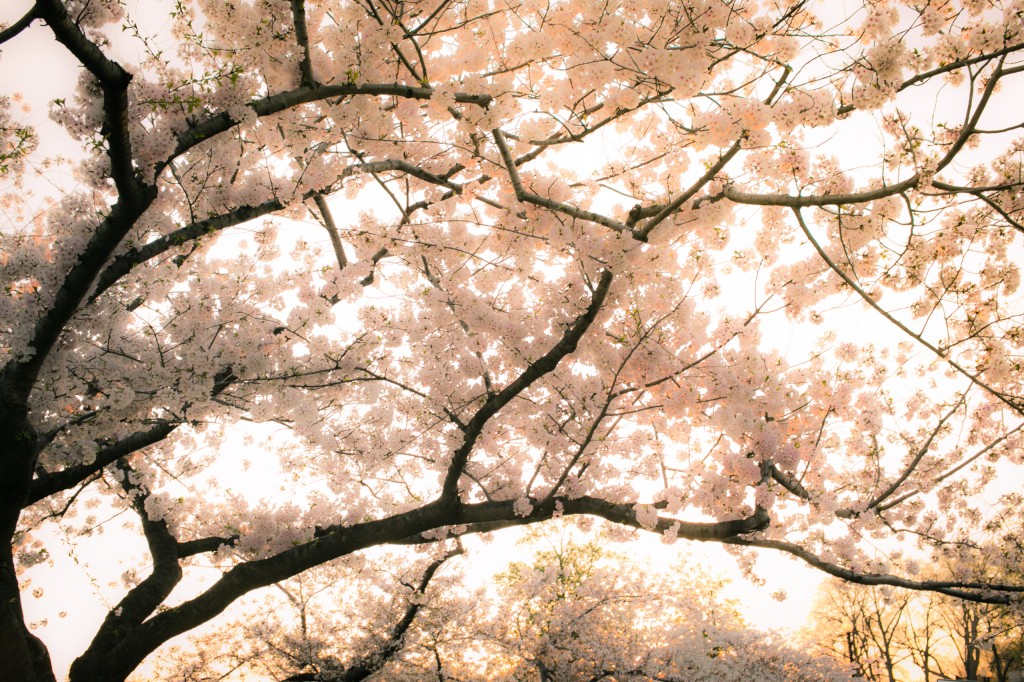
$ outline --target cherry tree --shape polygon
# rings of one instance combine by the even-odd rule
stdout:
[[[676,575],[651,576],[636,562],[610,554],[594,543],[578,544],[562,542],[538,554],[533,564],[514,563],[499,578],[503,600],[489,628],[493,633],[491,638],[503,652],[490,658],[509,661],[505,679],[578,680],[756,680],[801,681],[850,680],[850,673],[828,659],[802,653],[745,626],[734,605],[720,596],[721,583],[700,569],[682,562]]]
[[[1020,462],[1023,419],[1020,277],[1022,124],[1014,94],[1021,86],[1022,4],[1015,0],[871,0],[859,6],[735,0],[575,2],[571,0],[181,0],[131,15],[117,0],[37,0],[0,31],[0,49],[35,46],[23,65],[72,60],[79,86],[50,101],[48,123],[25,111],[38,70],[4,64],[19,85],[0,99],[0,172],[4,181],[0,310],[0,533],[0,660],[8,678],[53,680],[47,647],[26,627],[19,581],[47,568],[49,527],[71,535],[90,529],[89,505],[132,513],[149,553],[70,670],[72,680],[123,680],[165,642],[212,620],[247,594],[375,546],[422,544],[565,516],[591,516],[672,538],[722,543],[747,562],[756,548],[782,551],[846,581],[937,591],[981,602],[1007,603],[1024,589],[1010,579],[923,580],[904,553],[972,554],[973,528],[1019,515],[1021,498],[1001,485]],[[220,578],[193,595],[171,594],[199,565],[219,567]],[[1019,564],[1016,546],[1008,542],[989,558],[990,566]],[[263,472],[264,490],[245,473]]]

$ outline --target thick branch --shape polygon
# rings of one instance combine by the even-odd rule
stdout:
[[[89,40],[68,14],[64,4],[58,0],[38,0],[36,7],[39,17],[44,19],[58,41],[64,45],[100,83],[103,95],[103,127],[100,132],[105,136],[108,146],[107,153],[111,163],[111,176],[116,186],[120,197],[133,206],[143,202],[143,188],[135,173],[128,123],[128,87],[132,76],[116,62],[107,58],[96,44]]]
[[[762,206],[781,206],[796,209],[810,207],[834,206],[864,203],[899,194],[915,187],[920,181],[920,176],[916,174],[906,180],[890,185],[883,185],[874,189],[856,193],[840,194],[805,195],[761,194],[740,191],[731,185],[726,186],[723,191],[725,198],[737,203]]]
[[[128,132],[128,102],[127,87],[132,77],[116,63],[106,58],[100,49],[86,37],[68,15],[64,5],[57,0],[41,0],[36,5],[38,17],[45,20],[58,40],[68,48],[99,81],[103,92],[104,133],[107,137],[112,178],[118,191],[118,199],[102,222],[92,230],[92,235],[73,266],[63,278],[49,309],[38,318],[29,342],[35,354],[21,363],[8,363],[0,375],[0,398],[17,404],[26,400],[39,371],[67,322],[75,312],[99,270],[138,218],[156,196],[156,187],[141,184],[135,176]]]
[[[517,515],[514,501],[477,503],[460,507],[433,502],[419,508],[383,519],[369,521],[353,526],[333,526],[311,541],[303,543],[269,558],[244,562],[227,571],[220,580],[196,597],[153,616],[111,649],[102,662],[107,672],[107,680],[122,680],[150,653],[166,641],[213,618],[244,594],[286,579],[312,567],[367,548],[384,544],[411,544],[428,531],[455,525],[464,525],[476,532],[549,520],[555,516],[583,514],[598,516],[634,528],[673,533],[681,538],[705,541],[723,541],[741,534],[757,532],[767,527],[769,520],[766,510],[758,508],[751,517],[718,522],[683,522],[668,518],[658,518],[654,525],[644,525],[638,520],[635,506],[627,503],[614,503],[592,497],[575,498],[555,498],[538,505],[525,516]]]
[[[71,666],[71,678],[81,675],[84,679],[104,674],[103,658],[105,654],[154,612],[182,578],[182,570],[178,560],[178,543],[163,520],[152,520],[144,506],[150,492],[143,486],[133,481],[134,471],[124,463],[118,467],[122,477],[121,486],[130,498],[130,504],[140,518],[151,556],[153,565],[151,574],[136,586],[132,588],[107,616],[86,651]]]
[[[617,524],[661,534],[670,533],[681,539],[717,542],[740,535],[758,532],[768,527],[770,518],[764,509],[758,508],[751,516],[733,520],[709,522],[690,522],[659,515],[653,525],[641,523],[637,515],[637,505],[629,503],[616,503],[590,496],[576,498],[556,497],[541,501],[531,500],[531,510],[524,515],[517,514],[512,501],[491,501],[464,506],[459,516],[459,535],[493,532],[507,528],[532,524],[550,519],[558,515],[584,515],[600,517]],[[437,541],[436,532],[423,535],[417,534],[401,538],[390,543],[404,545],[428,544]]]
[[[208,234],[247,222],[285,208],[285,204],[278,197],[255,205],[241,206],[229,212],[192,223],[119,256],[100,273],[89,300],[95,300],[138,265],[175,247]]]
[[[312,69],[311,54],[305,11],[304,0],[291,0],[291,7],[295,29],[296,42],[302,51],[303,55],[299,65],[302,87],[314,87],[317,83]]]
[[[33,21],[38,17],[36,6],[32,6],[17,22],[0,31],[0,45],[12,39],[30,26]]]
[[[783,541],[758,538],[744,538],[736,537],[723,540],[725,544],[772,549],[790,554],[804,561],[810,565],[831,575],[853,583],[867,585],[888,585],[918,591],[931,591],[978,603],[1007,604],[1012,600],[1006,593],[1019,594],[1024,592],[1024,586],[1018,585],[946,581],[915,581],[888,574],[863,574],[827,561],[798,545]]]
[[[278,93],[253,102],[246,105],[260,117],[271,115],[299,105],[328,99],[350,97],[358,95],[426,100],[434,95],[434,88],[404,85],[399,83],[371,84],[360,84],[342,83],[299,88],[290,91]],[[157,167],[158,173],[173,159],[199,144],[234,127],[238,122],[227,112],[219,112],[178,135],[178,145],[167,161]],[[488,95],[476,95],[459,92],[455,94],[455,101],[487,108],[493,99]]]
[[[513,399],[541,377],[554,370],[561,360],[576,350],[577,344],[595,319],[604,301],[613,278],[611,271],[603,271],[588,308],[572,325],[568,326],[562,337],[554,347],[527,367],[519,377],[499,392],[490,396],[481,408],[466,425],[463,445],[454,453],[442,487],[441,500],[454,501],[458,499],[458,484],[475,443],[488,420]]]
[[[108,465],[132,453],[159,442],[163,440],[180,425],[180,422],[164,421],[147,430],[136,432],[105,447],[100,448],[92,462],[73,466],[51,473],[45,473],[32,481],[26,505],[35,503],[49,496],[71,488]]]
[[[235,535],[227,537],[210,537],[187,541],[177,543],[177,554],[179,558],[185,558],[199,554],[211,552],[215,552],[223,546],[231,546],[238,541],[239,536]]]

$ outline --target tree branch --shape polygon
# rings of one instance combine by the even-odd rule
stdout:
[[[21,18],[14,23],[0,31],[0,45],[12,39],[29,27],[34,20],[38,18],[38,12],[37,8],[34,4]]]
[[[942,416],[936,426],[897,479],[890,484],[887,488],[872,499],[867,505],[867,509],[874,509],[892,495],[910,476],[927,453],[942,427],[964,404],[966,400],[965,394],[946,414]]]
[[[490,396],[484,404],[465,425],[463,445],[454,453],[443,483],[440,500],[455,503],[458,499],[458,484],[475,443],[488,420],[515,397],[544,375],[554,370],[562,359],[576,350],[577,344],[595,319],[604,301],[613,279],[612,273],[606,270],[602,273],[587,310],[572,325],[568,326],[562,337],[554,347],[527,367],[519,377],[499,392]]]
[[[304,0],[291,0],[291,4],[296,42],[302,51],[303,55],[299,65],[301,85],[305,87],[315,87],[316,81],[312,68],[311,51],[305,13]]]
[[[517,199],[522,202],[531,204],[573,217],[602,225],[620,233],[630,232],[629,228],[624,224],[597,213],[585,210],[528,192],[523,184],[518,172],[515,162],[507,145],[504,135],[500,129],[493,129],[492,135],[506,168]]]
[[[1009,407],[1017,414],[1021,414],[1022,408],[1021,401],[1015,397],[1010,397],[990,387],[981,380],[980,376],[969,371],[950,357],[950,353],[945,352],[929,342],[898,320],[874,300],[850,275],[843,271],[827,253],[814,237],[806,223],[799,208],[794,208],[793,211],[803,232],[819,256],[834,273],[845,283],[870,307],[908,336],[938,356],[950,366],[973,383]]]
[[[318,85],[311,87],[300,87],[294,90],[278,93],[252,102],[246,105],[260,117],[271,115],[302,104],[328,99],[361,96],[390,97],[423,100],[428,100],[434,95],[434,89],[429,87],[410,86],[398,83],[372,84],[359,84],[342,83],[329,85]],[[157,165],[157,175],[175,158],[205,141],[236,126],[238,122],[225,111],[213,115],[179,134],[177,146],[167,160]],[[479,95],[457,92],[454,96],[456,102],[474,105],[485,108],[490,105],[492,98],[488,95]]]
[[[119,256],[101,272],[89,300],[95,300],[138,265],[184,243],[285,209],[290,204],[286,200],[276,197],[258,204],[242,206],[227,212],[182,227]],[[378,173],[392,171],[401,171],[426,182],[451,188],[458,194],[462,187],[402,160],[386,159],[384,160],[350,165],[343,169],[334,182],[339,182],[351,176],[366,173]],[[302,195],[301,200],[313,199],[324,216],[320,202],[326,203],[320,196],[331,191],[329,187],[308,191]],[[332,233],[332,246],[337,236],[336,225]],[[341,258],[345,255],[342,249]]]
[[[344,270],[347,265],[347,260],[338,229],[329,206],[322,193],[317,193],[312,196],[314,201],[320,214],[323,226],[328,233],[330,239],[334,250],[339,271]]]
[[[723,544],[771,549],[790,554],[802,560],[811,566],[848,582],[866,585],[887,585],[911,590],[936,592],[972,602],[996,604],[1009,604],[1012,600],[1006,593],[1017,594],[1024,593],[1024,586],[1018,585],[947,581],[915,581],[888,574],[859,573],[853,570],[828,562],[798,545],[784,541],[759,538],[734,537],[722,540]]]
[[[32,481],[26,506],[74,486],[105,467],[136,451],[162,441],[179,426],[181,422],[164,421],[145,431],[139,431],[98,450],[92,463],[71,466],[56,472],[48,473],[38,476]]]
[[[403,648],[405,636],[423,605],[417,597],[425,594],[430,582],[444,563],[451,559],[464,553],[460,542],[454,547],[428,565],[423,574],[413,596],[400,619],[390,630],[386,638],[372,651],[365,654],[343,671],[336,673],[331,672],[301,673],[285,678],[284,682],[356,682],[366,679],[384,667]]]
[[[72,466],[60,471],[38,475],[31,484],[26,505],[37,502],[52,494],[71,488],[108,465],[144,448],[162,441],[184,421],[162,420],[151,428],[144,431],[139,431],[99,449],[91,463]],[[225,391],[237,378],[228,367],[215,375],[211,396],[215,398]],[[189,404],[183,405],[183,411],[187,411]]]
[[[80,675],[86,679],[105,673],[103,660],[107,653],[154,612],[180,581],[183,574],[179,561],[178,544],[164,521],[151,519],[144,505],[150,493],[144,486],[133,481],[134,470],[122,462],[118,467],[122,477],[120,483],[141,521],[153,563],[151,574],[126,594],[113,610],[109,612],[86,651],[72,664],[70,674],[72,680]]]
[[[64,4],[58,0],[38,0],[36,7],[38,17],[44,19],[58,41],[64,45],[100,83],[103,94],[103,127],[100,132],[105,136],[108,146],[107,153],[111,163],[111,176],[118,190],[119,200],[135,207],[145,202],[144,189],[135,172],[128,125],[128,88],[132,76],[116,62],[107,58],[96,44],[89,40],[68,14]]]

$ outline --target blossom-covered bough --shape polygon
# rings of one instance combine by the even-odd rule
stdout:
[[[0,425],[0,528],[11,549],[0,558],[0,661],[13,679],[54,679],[46,649],[25,625],[17,576],[46,558],[37,529],[55,522],[75,532],[74,514],[85,502],[135,510],[150,551],[151,573],[125,592],[71,670],[72,680],[122,680],[163,643],[212,619],[244,595],[324,563],[384,544],[416,544],[571,515],[588,515],[677,538],[780,550],[849,581],[933,590],[980,601],[1011,601],[1024,587],[976,580],[920,582],[902,551],[964,553],[1011,531],[1022,500],[999,481],[1019,465],[1024,408],[1019,264],[1024,233],[1019,106],[1024,38],[1021,2],[869,2],[846,16],[833,4],[722,1],[278,0],[176,2],[168,17],[128,16],[114,0],[40,0],[0,33],[3,47],[45,31],[82,67],[78,91],[51,102],[52,135],[68,135],[74,161],[42,161],[14,93],[2,100],[0,162],[7,222],[0,233]],[[229,474],[249,463],[287,476],[286,501],[232,488]],[[197,559],[222,567],[223,576],[191,599],[164,601]],[[51,196],[39,187],[64,162],[77,183]],[[1020,562],[1012,542],[989,562]]]

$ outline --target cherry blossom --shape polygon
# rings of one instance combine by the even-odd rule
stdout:
[[[11,75],[24,92],[0,92],[0,182],[4,182],[0,306],[0,526],[11,549],[0,557],[0,659],[17,680],[54,680],[45,627],[32,634],[22,608],[58,537],[83,544],[99,534],[101,512],[133,520],[127,530],[147,548],[69,672],[72,681],[126,679],[169,640],[203,626],[258,591],[337,561],[357,561],[384,546],[432,545],[560,517],[603,518],[621,529],[726,545],[746,567],[757,549],[780,551],[846,581],[933,591],[978,602],[1009,603],[1024,589],[1004,567],[1020,564],[1017,546],[1006,541],[985,579],[927,580],[901,562],[981,550],[975,530],[998,528],[1020,512],[1021,499],[1004,485],[1019,473],[1024,412],[1020,282],[1022,141],[1015,97],[1022,73],[1021,2],[867,2],[858,7],[742,2],[403,1],[199,0],[132,12],[119,2],[39,0],[0,30],[2,46],[29,45],[41,65],[59,53],[78,64],[78,86],[51,102],[31,102],[33,69]],[[67,140],[67,160],[44,158],[42,140]],[[182,597],[200,567],[214,567],[217,579]]]

